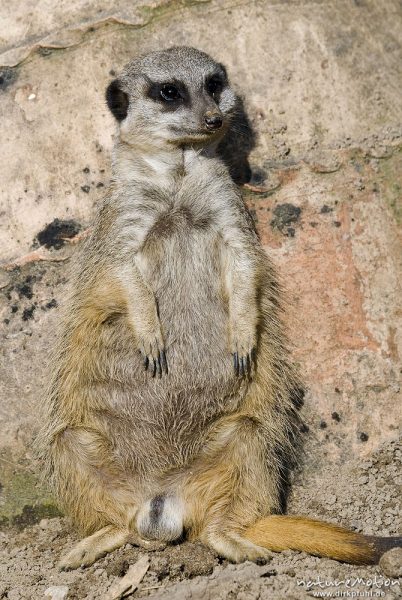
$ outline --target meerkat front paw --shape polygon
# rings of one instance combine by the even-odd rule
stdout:
[[[143,358],[144,366],[145,370],[150,372],[153,378],[157,374],[161,377],[163,373],[168,374],[168,367],[164,342],[160,327],[157,330],[150,334],[144,331],[139,333],[138,337],[139,341],[139,348]]]

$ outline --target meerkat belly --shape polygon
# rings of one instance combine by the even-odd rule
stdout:
[[[165,339],[169,373],[153,377],[149,371],[145,371],[143,361],[131,333],[123,321],[116,324],[114,334],[119,339],[111,345],[113,354],[110,358],[110,386],[106,381],[102,388],[103,404],[108,406],[107,415],[109,432],[113,418],[113,435],[117,453],[120,445],[125,447],[120,454],[131,461],[134,469],[163,469],[168,467],[185,465],[200,449],[216,419],[237,409],[245,394],[248,383],[239,379],[234,372],[233,359],[228,348],[228,308],[223,289],[223,277],[220,264],[220,239],[211,232],[189,228],[184,236],[183,231],[166,236],[159,235],[145,244],[139,262],[144,277],[154,293],[158,304],[159,315]]]
[[[187,235],[174,235],[159,242],[158,252],[153,248],[144,251],[145,275],[151,286],[157,299],[160,319],[165,336],[171,377],[171,384],[181,390],[197,388],[199,394],[204,396],[207,404],[212,391],[223,398],[233,394],[237,381],[233,371],[233,365],[228,343],[228,307],[224,292],[223,279],[220,256],[220,238],[212,232],[188,229]]]

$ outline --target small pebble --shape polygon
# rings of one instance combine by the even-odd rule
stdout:
[[[368,475],[363,475],[359,477],[357,481],[359,484],[363,485],[367,483],[369,479]]]
[[[386,576],[395,578],[402,577],[402,548],[393,548],[387,552],[382,556],[380,560],[379,565],[382,571]]]
[[[68,586],[51,586],[45,590],[45,596],[51,598],[51,600],[63,600],[67,597],[69,589]]]

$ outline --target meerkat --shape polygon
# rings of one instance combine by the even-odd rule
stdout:
[[[281,515],[289,472],[295,463],[301,423],[298,408],[298,377],[292,365],[281,320],[282,301],[275,271],[260,243],[250,215],[218,149],[231,127],[238,103],[224,67],[203,52],[189,47],[176,47],[135,58],[107,88],[106,101],[117,122],[118,136],[113,152],[111,185],[76,261],[70,295],[65,302],[58,341],[54,353],[45,423],[40,438],[44,469],[59,504],[86,536],[61,559],[60,567],[66,569],[87,565],[129,541],[148,547],[152,540],[165,544],[184,538],[201,541],[230,561],[265,559],[273,552],[291,548],[354,563],[374,562],[385,548],[402,540],[368,537],[312,519]]]

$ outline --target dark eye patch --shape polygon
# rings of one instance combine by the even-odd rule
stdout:
[[[157,82],[150,82],[147,93],[148,97],[155,101],[160,103],[168,110],[174,110],[183,104],[189,104],[189,95],[186,87],[182,82],[176,81],[166,82],[161,83]]]

